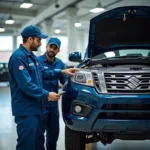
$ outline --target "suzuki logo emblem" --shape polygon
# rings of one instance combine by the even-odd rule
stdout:
[[[140,80],[134,76],[132,76],[132,77],[128,79],[128,83],[129,81],[128,85],[131,89],[135,89],[139,86],[140,82],[139,84]]]

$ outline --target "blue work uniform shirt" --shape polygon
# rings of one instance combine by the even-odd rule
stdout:
[[[41,65],[46,69],[48,70],[61,69],[61,70],[66,69],[66,65],[59,59],[55,57],[54,61],[53,62],[49,62],[46,57],[46,53],[42,55],[38,57],[38,58],[40,65]],[[51,81],[46,79],[47,78],[43,79],[43,87],[46,91],[47,90],[51,92],[55,92],[58,93],[59,85],[59,80],[61,84],[64,85],[64,84],[68,78],[68,75],[63,74],[59,76],[60,77],[56,79],[56,78],[52,80]],[[43,103],[45,110],[50,110],[50,107],[57,107],[58,105],[58,101],[50,101],[44,100]]]
[[[48,96],[49,92],[41,87],[43,86],[42,78],[47,78],[45,79],[50,80],[53,78],[59,78],[57,77],[61,75],[61,70],[59,69],[51,71],[49,71],[43,68],[38,61],[37,57],[31,52],[31,53],[26,50],[21,44],[20,47],[15,51],[13,53],[10,58],[8,66],[9,72],[9,78],[12,102],[12,112],[14,116],[19,116],[36,115],[40,115],[43,111],[42,100],[48,100]]]

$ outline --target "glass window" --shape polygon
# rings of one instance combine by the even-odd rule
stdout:
[[[94,56],[93,59],[100,59],[113,57],[126,56],[132,57],[133,56],[141,56],[145,57],[146,56],[150,56],[150,50],[148,49],[126,49],[122,50],[118,50],[114,51],[106,52],[105,53]]]
[[[58,37],[61,41],[61,44],[60,51],[57,56],[59,58],[65,63],[68,63],[68,37],[66,36],[57,36],[57,39]]]
[[[44,54],[46,50],[46,46],[47,42],[46,39],[42,39],[41,42],[41,47],[40,45],[39,49],[41,52],[41,54]]]
[[[140,49],[133,49],[131,50],[120,50],[119,53],[120,56],[127,56],[125,55],[132,56],[134,55],[139,56],[148,56],[150,52],[150,50]]]
[[[0,51],[12,51],[13,47],[13,37],[11,36],[0,36],[0,44],[1,42],[0,47]]]
[[[17,49],[20,45],[21,43],[22,45],[22,37],[21,36],[17,36]]]

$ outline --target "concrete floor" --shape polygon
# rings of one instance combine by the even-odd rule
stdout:
[[[11,104],[10,93],[9,88],[5,87],[0,87],[0,150],[15,150],[16,140],[17,136],[16,135],[16,127],[14,123],[14,119],[11,114]],[[150,142],[149,140],[143,141],[127,141],[115,140],[112,144],[105,146],[104,146],[99,142],[95,144],[92,144],[88,145],[86,150],[150,150]],[[65,150],[64,145],[64,124],[62,118],[60,118],[60,134],[58,142],[58,150]]]

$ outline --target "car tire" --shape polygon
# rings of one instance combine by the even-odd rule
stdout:
[[[85,133],[77,131],[76,131],[69,129],[66,125],[65,130],[65,150],[85,150]]]

